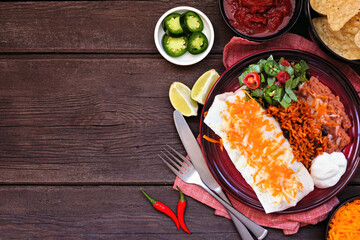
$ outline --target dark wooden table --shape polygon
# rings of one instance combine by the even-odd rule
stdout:
[[[176,209],[178,192],[171,189],[175,177],[157,157],[162,145],[169,144],[185,154],[173,124],[172,115],[173,110],[168,98],[168,90],[171,83],[180,80],[190,87],[204,71],[214,68],[220,73],[224,71],[222,63],[222,49],[233,35],[223,22],[216,0],[190,1],[166,1],[162,0],[144,1],[106,1],[0,2],[0,239],[239,239],[238,235],[231,221],[214,215],[214,210],[188,197],[187,223],[193,234],[189,235],[175,229],[172,222],[165,216],[155,211],[140,192],[138,188],[145,188],[148,193]],[[153,39],[153,31],[158,18],[168,9],[183,5],[193,6],[204,12],[213,23],[216,37],[212,51],[206,59],[195,65],[182,67],[169,63],[157,52]],[[304,227],[294,236],[284,236],[281,230],[269,229],[268,239],[323,239],[325,226],[323,222],[313,226]],[[349,185],[338,196],[341,200],[360,193],[360,176],[358,172]],[[291,31],[308,37],[307,22],[303,13],[301,19]],[[187,118],[194,133],[198,133],[199,117]]]

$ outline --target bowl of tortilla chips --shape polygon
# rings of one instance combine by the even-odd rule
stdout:
[[[327,52],[342,61],[355,64],[360,64],[360,0],[305,0],[305,12],[310,24],[310,37],[317,43]]]

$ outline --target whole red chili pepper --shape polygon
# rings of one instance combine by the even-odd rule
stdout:
[[[182,192],[178,186],[176,186],[179,191],[180,195],[180,201],[179,199],[177,210],[177,214],[181,228],[187,233],[191,234],[191,232],[190,232],[185,224],[184,217],[184,213],[186,205],[186,202],[184,194]]]
[[[164,204],[160,202],[155,200],[147,195],[145,191],[142,189],[139,190],[146,196],[146,197],[154,207],[154,208],[170,217],[173,220],[177,227],[177,229],[181,229],[179,227],[179,222],[176,216],[172,210]]]

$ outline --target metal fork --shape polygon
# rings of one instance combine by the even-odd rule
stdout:
[[[233,208],[230,204],[226,202],[217,195],[204,184],[200,176],[190,161],[174,149],[167,145],[170,150],[163,148],[165,151],[159,156],[166,165],[181,179],[185,182],[198,185],[204,189],[217,200],[231,213],[244,224],[241,226],[237,226],[240,235],[243,240],[253,239],[249,232],[245,227],[246,226],[259,240],[265,238],[268,231],[252,221]],[[178,157],[174,156],[175,153]],[[241,223],[237,224],[240,225]]]

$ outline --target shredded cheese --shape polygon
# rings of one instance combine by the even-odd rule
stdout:
[[[274,197],[278,196],[284,198],[288,203],[290,198],[295,198],[297,191],[303,188],[302,182],[294,176],[295,172],[283,161],[283,157],[286,151],[281,145],[285,142],[285,138],[279,138],[281,133],[274,135],[277,137],[264,138],[264,131],[269,132],[273,132],[276,128],[274,124],[264,117],[263,111],[260,105],[253,99],[246,100],[242,99],[238,96],[234,103],[226,102],[229,115],[224,117],[229,127],[225,128],[231,148],[236,149],[247,159],[247,164],[257,170],[253,176],[254,184],[258,186],[259,190],[263,192],[271,192]]]
[[[220,144],[220,149],[223,150],[223,142],[221,138],[218,140],[214,139],[209,137],[204,134],[203,137],[204,139],[208,141],[213,143]]]
[[[243,92],[251,99],[253,99],[251,96],[246,90],[242,89]]]
[[[219,140],[214,139],[209,137],[205,135],[203,135],[203,138],[208,141],[213,143],[217,143],[222,144],[222,143],[221,139]]]
[[[347,203],[339,208],[331,220],[329,225],[330,229],[328,233],[328,240],[344,240],[348,239],[351,240],[360,239],[360,198],[355,200]]]

